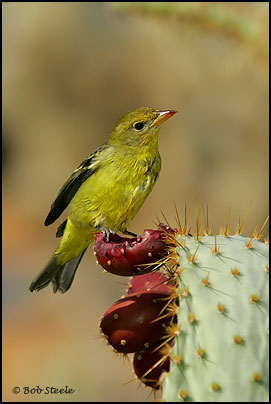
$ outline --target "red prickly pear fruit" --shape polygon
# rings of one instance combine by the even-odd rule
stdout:
[[[159,223],[158,225],[158,229],[162,230],[166,235],[166,236],[170,234],[174,233],[178,231],[177,228],[172,229],[172,228],[167,225],[163,224],[164,223]]]
[[[94,249],[98,263],[109,272],[121,276],[133,276],[150,272],[153,268],[142,266],[145,264],[154,263],[167,254],[167,245],[164,241],[168,236],[162,226],[167,227],[163,225],[159,225],[161,228],[157,230],[152,230],[150,229],[144,230],[142,237],[132,238],[122,237],[116,234],[114,235],[110,234],[110,242],[105,242],[103,233],[96,233],[94,245]]]
[[[162,344],[163,340],[159,340],[149,347],[149,348],[137,351],[134,355],[133,364],[134,371],[139,380],[147,386],[151,387],[157,390],[161,387],[159,381],[161,375],[164,371],[168,372],[170,365],[170,357],[162,353],[161,354],[161,349],[157,348]]]
[[[108,343],[114,347],[118,352],[125,353],[132,353],[149,346],[160,338],[165,331],[165,327],[172,318],[172,313],[167,316],[156,320],[168,302],[168,299],[165,299],[165,294],[155,293],[144,293],[140,294],[134,293],[116,301],[106,312],[101,320],[100,325],[102,331],[108,339]],[[160,317],[167,313],[165,309]]]
[[[171,295],[175,289],[173,281],[171,281],[160,272],[152,272],[134,277],[128,284],[128,292],[127,290],[128,295],[135,293],[144,292],[144,293],[148,292],[152,293],[154,292],[159,293],[163,293],[167,295]]]

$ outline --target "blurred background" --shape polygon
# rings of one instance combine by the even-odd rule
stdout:
[[[118,118],[128,111],[144,105],[159,109],[175,109],[180,112],[163,126],[160,136],[160,151],[162,158],[162,169],[159,180],[129,229],[141,235],[144,228],[155,228],[156,217],[162,218],[161,210],[171,225],[176,226],[174,202],[183,221],[185,203],[191,209],[190,220],[191,230],[195,229],[195,204],[208,206],[210,227],[218,232],[221,225],[225,225],[231,207],[230,228],[233,233],[239,217],[243,218],[251,200],[252,204],[244,228],[244,236],[250,236],[257,222],[260,228],[268,214],[268,2],[217,3],[155,2],[111,3],[99,2],[29,3],[3,2],[3,9],[3,332],[3,401],[140,401],[154,401],[154,395],[133,378],[132,365],[116,355],[99,334],[98,321],[109,306],[123,294],[127,279],[104,273],[96,264],[92,246],[85,255],[69,293],[53,295],[51,286],[33,295],[28,290],[31,280],[41,270],[56,247],[55,230],[65,215],[54,225],[44,228],[43,223],[52,202],[62,184],[85,157],[106,140]],[[11,390],[16,387],[70,387],[76,391],[71,395],[15,394]]]

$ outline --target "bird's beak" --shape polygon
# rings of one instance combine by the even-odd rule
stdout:
[[[150,127],[157,127],[162,123],[167,120],[179,111],[173,110],[162,110],[160,111],[156,111],[157,116],[154,120],[150,125]]]

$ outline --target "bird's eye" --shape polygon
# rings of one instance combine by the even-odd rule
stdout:
[[[138,122],[134,124],[134,128],[137,130],[139,130],[143,129],[144,125],[144,122]]]

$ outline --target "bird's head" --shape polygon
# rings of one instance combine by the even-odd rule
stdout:
[[[172,110],[157,110],[147,107],[143,107],[127,113],[117,122],[109,138],[108,143],[113,146],[147,146],[153,144],[155,141],[157,144],[157,139],[161,124],[175,114],[178,111]]]

